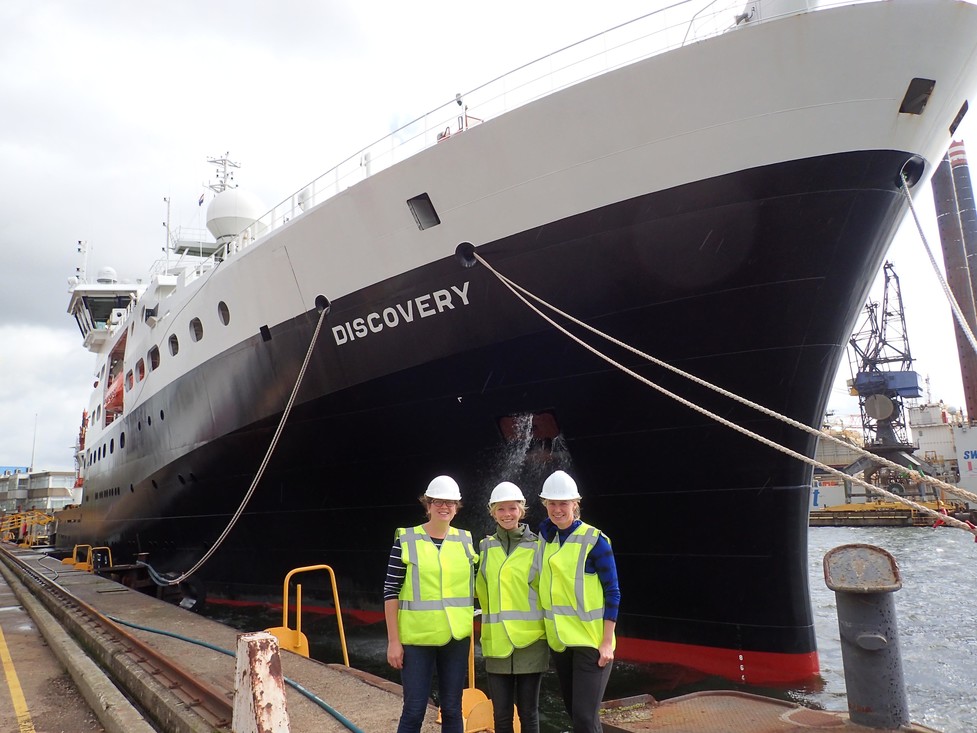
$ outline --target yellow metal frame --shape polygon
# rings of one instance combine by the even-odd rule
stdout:
[[[79,554],[82,549],[86,548],[90,551],[92,546],[88,544],[82,544],[73,546],[72,554],[70,558],[63,558],[61,562],[65,565],[69,565],[81,569],[81,562],[79,559]]]
[[[30,510],[25,512],[17,512],[4,516],[0,524],[0,536],[5,541],[13,541],[21,530],[25,530],[17,547],[26,548],[48,544],[48,535],[42,535],[36,530],[55,521],[53,516],[39,510]]]
[[[94,558],[97,551],[104,551],[108,564],[100,567],[105,567],[109,568],[113,566],[113,562],[111,550],[108,546],[100,546],[94,547],[88,544],[74,545],[71,558],[62,558],[62,564],[71,566],[76,569],[88,572],[94,572]]]
[[[283,615],[282,626],[265,629],[269,633],[275,635],[279,642],[280,647],[309,658],[309,647],[307,638],[301,631],[301,584],[296,584],[296,626],[294,630],[288,626],[289,608],[289,587],[292,577],[298,574],[322,570],[328,572],[330,579],[344,663],[348,667],[350,667],[338,591],[334,572],[329,565],[314,565],[292,569],[285,577],[283,585]]]

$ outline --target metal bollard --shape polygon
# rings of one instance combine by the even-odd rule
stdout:
[[[286,706],[286,698],[278,642],[272,634],[263,632],[238,635],[235,678],[235,692],[232,713],[232,733],[289,733],[290,727]]]
[[[823,563],[826,586],[836,592],[840,637],[850,719],[856,724],[879,729],[895,729],[910,724],[898,638],[893,592],[903,587],[895,558],[883,549],[868,544],[850,544],[831,549],[824,557]]]

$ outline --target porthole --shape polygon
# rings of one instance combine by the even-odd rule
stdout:
[[[203,327],[199,318],[193,318],[189,324],[189,330],[192,341],[197,342],[203,338]]]
[[[110,440],[109,448],[109,452],[110,454],[114,453],[114,438]]]
[[[135,369],[137,381],[141,381],[145,378],[146,370],[145,365],[145,361],[141,358],[137,361]]]
[[[161,421],[165,419],[164,411],[162,410],[160,410],[159,416]]]
[[[129,370],[126,375],[125,380],[125,388],[127,392],[133,387],[134,383],[134,378],[133,371]]]
[[[169,338],[169,348],[171,355],[176,356],[179,350],[179,342],[177,337],[175,334],[171,334]]]
[[[220,301],[217,306],[218,314],[220,320],[223,325],[229,325],[230,316],[228,306],[224,301]]]
[[[151,426],[152,422],[152,418],[150,414],[148,417],[147,415],[147,425],[148,427]]]
[[[156,370],[160,364],[160,352],[158,346],[154,346],[149,350],[148,355],[149,365],[150,371]]]
[[[124,449],[125,447],[125,432],[121,432],[120,437],[120,449]]]

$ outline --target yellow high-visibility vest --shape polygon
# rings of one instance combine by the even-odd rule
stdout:
[[[544,615],[546,637],[550,647],[559,653],[569,646],[599,648],[603,635],[604,594],[598,575],[584,572],[585,560],[596,544],[601,532],[592,526],[582,523],[560,544],[558,535],[549,542],[541,542],[541,559],[539,597]]]
[[[538,543],[527,528],[526,533],[508,556],[497,537],[492,535],[481,540],[479,548],[480,561],[475,581],[476,591],[482,611],[481,620],[481,648],[484,656],[503,658],[510,656],[515,648],[524,648],[545,637],[545,633],[542,610],[539,605],[537,591],[538,568],[536,563]]]
[[[425,646],[442,646],[452,639],[470,638],[473,628],[474,605],[473,594],[473,567],[475,560],[473,541],[470,532],[450,527],[439,549],[421,526],[398,529],[396,535],[401,544],[401,557],[408,569],[399,595],[398,614],[398,628],[402,644]]]

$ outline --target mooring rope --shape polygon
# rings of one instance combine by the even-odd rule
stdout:
[[[662,387],[611,358],[584,341],[551,318],[530,302],[530,298],[571,322],[651,362],[718,393],[822,439],[826,437],[875,461],[906,471],[905,467],[877,456],[779,413],[703,380],[628,345],[575,318],[535,295],[497,271],[476,252],[472,255],[524,304],[556,329],[602,360],[671,399],[725,426],[804,463],[872,491],[920,512],[931,515],[941,522],[969,532],[977,537],[977,527],[888,491],[808,457],[722,417]],[[934,483],[955,494],[969,496],[977,500],[977,496],[940,481],[923,476],[928,483]]]
[[[146,567],[151,578],[159,585],[176,585],[184,581],[203,566],[217,550],[229,534],[244,511],[258,485],[273,454],[293,406],[308,367],[324,321],[329,309],[324,307],[321,312],[307,351],[290,396],[269,446],[250,486],[235,512],[225,528],[206,553],[191,568],[175,578],[168,578],[160,574],[146,562],[136,563]]]

